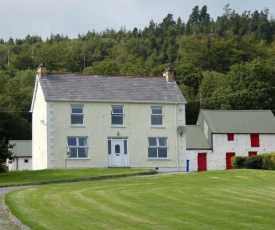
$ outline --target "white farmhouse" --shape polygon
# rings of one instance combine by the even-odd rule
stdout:
[[[173,78],[173,72],[169,69],[165,70],[163,77],[146,77],[79,75],[75,74],[47,75],[46,67],[42,65],[38,68],[31,109],[33,120],[32,141],[33,169],[76,168],[128,167],[137,168],[152,168],[164,171],[184,171],[186,167],[186,157],[185,110],[185,99]]]
[[[232,169],[231,160],[232,156],[250,156],[275,151],[275,119],[273,113],[269,110],[201,110],[197,121],[197,125],[187,125],[187,155],[186,157],[189,163],[189,167],[190,171],[219,170],[228,169]]]

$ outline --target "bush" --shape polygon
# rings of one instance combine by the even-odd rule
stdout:
[[[236,157],[232,157],[232,164],[233,168],[238,169],[245,168],[245,162],[248,157],[244,156],[234,156]]]
[[[253,156],[247,157],[244,163],[245,168],[252,169],[263,169],[263,156],[261,155],[255,155],[257,156]]]
[[[271,170],[275,170],[275,152],[272,153],[262,154],[263,160],[263,169]]]
[[[273,153],[267,153],[249,157],[245,156],[237,156],[232,158],[232,164],[235,169],[247,168],[250,169],[258,169],[275,170],[275,152],[271,152]]]
[[[0,173],[3,173],[7,171],[6,168],[7,167],[3,164],[0,164]]]

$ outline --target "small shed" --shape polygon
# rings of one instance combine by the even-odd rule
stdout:
[[[14,145],[13,150],[12,148],[13,155],[12,160],[7,159],[7,163],[8,169],[9,171],[18,170],[32,170],[32,140],[10,140],[10,144]]]

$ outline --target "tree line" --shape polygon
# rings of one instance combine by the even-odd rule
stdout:
[[[37,35],[27,35],[24,39],[12,38],[6,41],[0,38],[0,140],[19,139],[31,139],[31,117],[29,113],[34,83],[35,71],[38,65],[43,62],[50,72],[92,73],[96,74],[119,75],[159,76],[167,66],[171,66],[175,73],[177,83],[188,101],[186,110],[187,123],[192,124],[196,122],[199,109],[274,109],[275,97],[275,65],[275,45],[274,41],[275,29],[275,20],[271,17],[268,9],[252,12],[248,11],[238,14],[227,4],[224,8],[223,14],[214,20],[208,12],[206,6],[200,7],[194,6],[187,22],[183,22],[180,18],[174,19],[172,14],[168,14],[159,24],[151,20],[146,28],[140,29],[127,30],[123,27],[119,30],[107,29],[101,32],[89,31],[85,34],[79,34],[76,39],[58,34],[51,34],[45,41]]]

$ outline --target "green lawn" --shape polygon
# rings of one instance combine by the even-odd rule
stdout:
[[[0,187],[21,185],[44,184],[56,182],[66,182],[85,180],[92,180],[99,179],[103,177],[115,177],[119,175],[140,174],[153,173],[153,170],[139,169],[135,169],[125,168],[127,169],[119,168],[100,168],[95,169],[76,169],[48,170],[26,171],[13,171],[4,173],[0,173]]]
[[[152,177],[126,178],[46,185],[15,191],[6,196],[6,202],[16,216],[33,229],[67,229],[186,229],[239,229],[269,229],[274,229],[275,223],[275,171],[249,170],[226,170],[220,171],[157,176]]]

